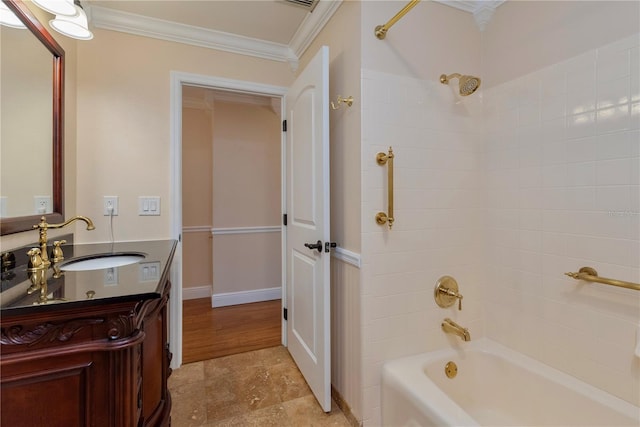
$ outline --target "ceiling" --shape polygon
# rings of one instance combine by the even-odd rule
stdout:
[[[114,10],[206,29],[219,31],[261,40],[288,45],[300,25],[308,13],[308,9],[282,0],[218,0],[214,1],[190,0],[175,1],[171,0],[139,0],[131,1],[109,0],[89,0],[92,9],[96,6]]]
[[[183,43],[279,61],[288,62],[293,69],[297,69],[298,59],[344,0],[127,0],[83,0],[83,5],[90,19],[90,25],[94,27]],[[435,0],[444,4],[464,10],[473,14],[479,27],[483,29],[494,11],[505,0]],[[405,3],[401,0],[397,0],[399,11]]]
[[[82,0],[92,27],[111,30],[252,56],[289,63],[293,69],[297,69],[298,59],[342,3],[341,0],[136,0]],[[292,2],[307,3],[311,7],[303,7]]]

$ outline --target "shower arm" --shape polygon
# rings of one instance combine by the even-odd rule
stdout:
[[[451,73],[453,74],[445,75],[447,74],[442,74],[440,77],[440,82],[444,84],[448,84],[449,80],[453,78],[458,78],[462,77],[462,75],[458,73]]]
[[[421,0],[411,0],[410,2],[385,24],[376,26],[375,30],[375,34],[377,38],[381,40],[385,39],[387,31],[398,21],[412,9]]]

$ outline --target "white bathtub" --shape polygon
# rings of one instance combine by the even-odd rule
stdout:
[[[463,344],[463,350],[447,349],[391,361],[384,364],[382,382],[382,423],[384,427],[411,426],[640,426],[640,408],[492,341],[482,339],[477,341]],[[444,368],[447,361],[454,361],[458,368],[457,377],[450,379],[446,377]]]

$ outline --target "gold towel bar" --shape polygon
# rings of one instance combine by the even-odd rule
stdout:
[[[607,278],[599,277],[597,271],[590,267],[583,267],[577,272],[571,272],[564,274],[577,280],[583,280],[591,282],[595,282],[608,285],[630,289],[636,290],[640,291],[640,284],[612,279]]]
[[[392,18],[385,24],[376,26],[375,30],[375,34],[377,38],[381,40],[385,38],[388,30],[390,28],[407,13],[421,0],[412,0]]]
[[[388,169],[388,213],[378,212],[375,217],[377,224],[382,225],[388,222],[389,229],[391,229],[395,220],[394,215],[394,185],[393,178],[394,174],[393,169],[393,164],[394,154],[391,146],[389,149],[388,154],[381,152],[377,153],[376,162],[381,166],[387,165]]]

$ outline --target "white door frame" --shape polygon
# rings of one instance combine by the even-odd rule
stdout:
[[[171,221],[171,232],[172,238],[181,241],[182,231],[182,85],[206,87],[206,88],[274,97],[279,97],[281,101],[281,121],[285,116],[285,107],[284,96],[289,88],[246,81],[174,71],[171,71],[170,121],[171,149],[171,163],[170,167],[171,183],[170,203],[172,216]],[[170,350],[173,354],[170,368],[177,369],[182,365],[182,246],[179,242],[174,258],[171,275],[172,287],[170,293],[170,323],[169,327],[170,339]],[[281,213],[285,212],[286,202],[285,179],[286,139],[283,131],[281,137]],[[282,273],[282,304],[286,307],[286,268],[285,264],[286,228],[281,223]],[[286,347],[286,321],[282,318],[282,342]]]

